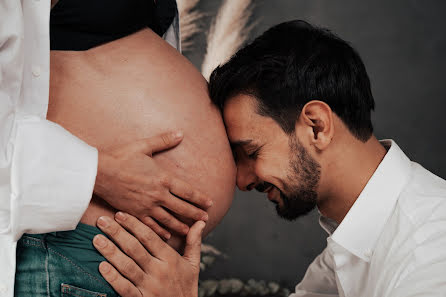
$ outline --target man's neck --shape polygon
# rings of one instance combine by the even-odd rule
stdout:
[[[318,207],[321,214],[336,221],[340,224],[363,190],[385,156],[386,150],[373,135],[366,143],[358,141],[354,141],[346,145],[340,145],[335,154],[334,161],[330,165],[329,171],[326,178],[326,185],[325,189],[321,189],[320,201],[318,203]]]

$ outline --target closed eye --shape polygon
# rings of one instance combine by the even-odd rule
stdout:
[[[254,152],[253,150],[253,152],[248,154],[248,158],[251,159],[255,160],[258,157],[260,150],[262,147],[257,148]]]

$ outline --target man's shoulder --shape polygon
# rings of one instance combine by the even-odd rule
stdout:
[[[393,212],[378,242],[374,255],[374,268],[373,272],[380,276],[386,287],[395,289],[425,281],[433,280],[437,281],[441,277],[439,272],[444,270],[446,266],[446,213],[446,181],[425,169],[417,163],[411,162],[409,177],[399,196]]]
[[[411,161],[411,169],[410,176],[398,200],[397,206],[415,228],[427,223],[432,220],[446,220],[446,181],[426,169],[417,163]]]

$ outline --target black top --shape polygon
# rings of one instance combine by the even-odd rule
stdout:
[[[131,34],[145,27],[151,28],[156,33],[161,36],[166,32],[176,15],[177,11],[176,0],[156,0],[156,5],[154,0],[59,0],[51,11],[50,24],[50,46],[51,50],[73,50],[78,51],[85,50],[123,37]]]

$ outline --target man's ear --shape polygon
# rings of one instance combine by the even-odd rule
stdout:
[[[318,100],[312,100],[303,107],[297,122],[296,121],[296,126],[300,126],[299,138],[306,137],[309,144],[314,145],[318,150],[323,150],[330,144],[334,134],[334,129],[333,112],[327,104]],[[296,127],[296,134],[298,130],[298,127]]]

